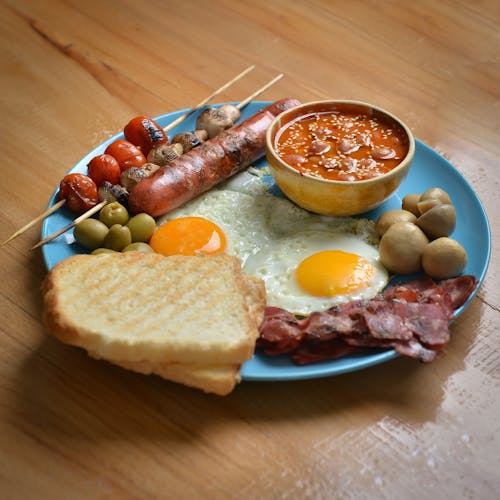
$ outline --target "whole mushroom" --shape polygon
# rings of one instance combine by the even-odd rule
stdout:
[[[379,244],[380,260],[385,267],[391,272],[402,275],[406,275],[416,273],[421,270],[421,259],[424,248],[428,243],[428,239],[422,230],[417,226],[410,222],[396,222],[390,226],[382,237]]]
[[[217,108],[207,108],[197,117],[196,128],[206,130],[209,139],[215,137],[225,130],[231,127],[233,123],[229,116],[225,114]]]
[[[391,225],[397,222],[407,222],[416,223],[417,218],[414,214],[406,210],[401,210],[395,209],[383,213],[376,221],[375,228],[379,236],[383,236],[383,235]]]
[[[441,188],[437,187],[434,187],[429,189],[422,193],[420,197],[420,201],[425,201],[430,199],[434,199],[438,200],[443,204],[452,204],[451,198],[448,193]]]
[[[408,211],[412,213],[417,217],[420,215],[417,205],[420,200],[420,194],[411,193],[413,194],[409,194],[405,195],[402,201],[402,209]]]
[[[425,273],[435,279],[447,279],[457,276],[462,273],[467,263],[467,257],[465,249],[455,240],[447,237],[440,237],[426,245],[422,254],[422,266]]]
[[[456,211],[453,205],[447,204],[439,204],[426,211],[418,218],[416,223],[430,239],[433,239],[445,236],[449,236],[454,230],[456,223]]]

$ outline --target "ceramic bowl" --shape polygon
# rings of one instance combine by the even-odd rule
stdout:
[[[375,208],[389,198],[399,186],[409,171],[415,153],[415,140],[409,128],[398,118],[387,111],[368,103],[346,100],[330,100],[306,103],[286,111],[277,116],[267,131],[266,140],[266,156],[276,183],[286,196],[304,209],[320,214],[334,216],[349,216],[363,213]],[[364,114],[397,127],[407,145],[407,152],[396,167],[384,174],[364,180],[330,180],[300,172],[282,159],[276,152],[276,141],[284,127],[306,115],[324,112]]]

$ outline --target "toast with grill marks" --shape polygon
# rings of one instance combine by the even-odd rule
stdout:
[[[145,373],[156,373],[163,377],[197,387],[209,392],[228,393],[239,379],[239,366],[252,356],[265,305],[265,290],[262,281],[243,276],[239,260],[226,254],[190,257],[180,256],[164,257],[160,255],[128,252],[122,254],[82,255],[73,256],[59,263],[47,276],[43,285],[44,309],[44,322],[49,332],[64,342],[84,348],[93,356]]]

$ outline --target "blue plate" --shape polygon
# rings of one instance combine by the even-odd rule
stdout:
[[[414,161],[407,177],[396,193],[378,208],[362,215],[375,221],[382,212],[401,207],[402,198],[408,193],[420,193],[434,186],[442,187],[450,194],[457,211],[457,226],[452,236],[463,245],[468,255],[468,262],[463,274],[473,274],[478,280],[480,285],[484,279],[490,258],[491,246],[491,236],[487,218],[479,198],[466,180],[450,162],[420,141],[416,139],[416,149]],[[337,375],[369,367],[390,360],[399,355],[393,350],[346,356],[337,360],[322,362],[306,366],[295,366],[287,356],[271,357],[257,352],[254,357],[243,365],[241,375],[243,380],[262,381],[278,381],[303,379]],[[61,260],[82,251],[78,245],[72,242],[71,233],[66,233],[42,247],[43,256],[48,270]],[[43,220],[42,239],[71,222],[75,215],[63,208]],[[120,133],[107,140],[83,157],[69,172],[87,173],[87,163],[95,156],[103,153],[108,144],[124,136]],[[268,101],[255,101],[247,106],[242,113],[242,119],[250,116],[269,103]],[[170,131],[171,135],[196,128],[194,115]],[[187,110],[181,110],[155,118],[161,126],[166,126]],[[50,208],[57,200],[57,188],[48,202]],[[480,286],[461,308],[457,312],[458,316],[468,305]],[[262,166],[267,163],[263,158],[256,166]],[[276,186],[273,186],[273,193],[277,192]],[[271,185],[273,179],[267,179]]]

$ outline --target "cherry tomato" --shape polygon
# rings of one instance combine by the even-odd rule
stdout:
[[[88,165],[88,176],[95,182],[98,188],[104,181],[108,181],[113,185],[119,183],[120,179],[121,170],[117,160],[112,156],[108,154],[102,154],[93,158]]]
[[[60,184],[59,199],[66,199],[65,206],[69,208],[72,211],[81,214],[93,207],[99,202],[97,186],[93,180],[86,175],[77,173],[65,175]]]
[[[137,116],[130,121],[124,128],[124,134],[126,139],[141,149],[141,150],[146,156],[152,148],[160,144],[168,143],[168,138],[161,126],[148,116]]]
[[[106,148],[105,153],[114,157],[117,161],[122,172],[132,167],[140,167],[146,163],[146,158],[144,155],[135,145],[128,141],[124,140],[116,140]]]

